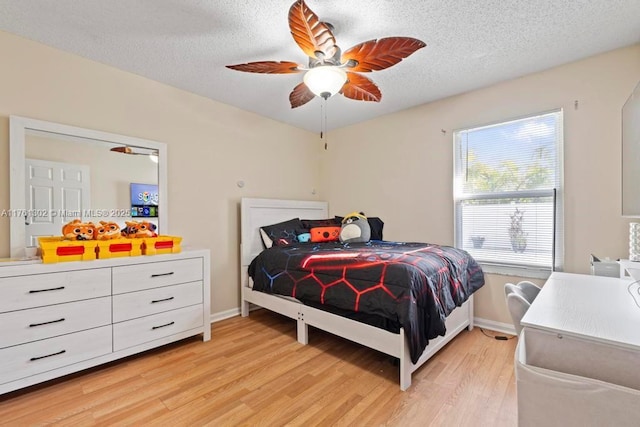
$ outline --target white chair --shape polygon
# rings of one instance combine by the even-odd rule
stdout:
[[[525,297],[529,303],[533,303],[534,300],[537,296],[541,289],[540,287],[529,281],[520,281],[516,286],[524,293]]]
[[[511,292],[507,297],[507,304],[517,335],[519,336],[522,329],[521,320],[524,315],[530,306],[531,305],[523,296],[516,292]]]
[[[516,293],[526,298],[524,292],[516,285],[512,283],[506,283],[504,286],[505,297],[505,301],[508,296],[512,293]]]
[[[516,293],[520,295],[526,299],[530,304],[534,301],[541,289],[540,287],[529,281],[522,281],[517,284],[506,283],[504,287],[505,294],[505,298],[512,293]]]
[[[515,285],[511,283],[506,283],[504,287],[506,302],[515,328],[518,335],[519,335],[522,329],[520,322],[522,318],[539,293],[541,288],[529,281],[522,281]]]

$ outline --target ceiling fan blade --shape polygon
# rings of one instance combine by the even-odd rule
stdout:
[[[349,68],[351,71],[366,72],[382,70],[390,67],[398,63],[418,50],[426,46],[426,44],[418,39],[406,37],[390,37],[376,40],[371,40],[357,45],[351,48],[342,54],[341,62],[345,63],[350,60],[356,61],[355,65]]]
[[[145,152],[133,151],[135,150],[128,146],[119,146],[111,148],[110,147],[110,151],[124,154],[133,155],[143,155],[147,156],[153,154],[157,155],[157,152],[148,152],[150,153]]]
[[[260,61],[258,62],[252,62],[243,64],[231,65],[227,65],[226,67],[234,70],[255,73],[280,74],[299,73],[298,64],[294,62],[286,61]]]
[[[290,94],[289,97],[292,109],[299,107],[307,103],[312,100],[315,96],[309,89],[304,82],[302,82],[296,86]]]
[[[380,102],[382,95],[376,84],[368,78],[357,73],[351,72],[347,72],[347,82],[343,85],[341,92],[345,97],[356,100],[367,101]]]
[[[328,25],[320,21],[318,17],[306,4],[303,0],[298,0],[290,7],[288,19],[291,33],[295,41],[308,57],[317,58],[317,52],[321,52],[328,59],[334,57],[339,48],[336,45],[336,41]]]

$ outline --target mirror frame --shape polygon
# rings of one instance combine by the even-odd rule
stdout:
[[[167,145],[160,142],[89,129],[29,118],[10,115],[9,157],[10,161],[10,208],[13,213],[26,208],[25,191],[25,151],[26,135],[28,130],[48,132],[62,136],[77,137],[106,142],[155,150],[158,152],[158,175],[159,209],[161,213],[158,219],[158,225],[163,234],[168,234],[168,178],[167,174],[168,158]],[[16,258],[25,257],[25,233],[24,218],[11,215],[10,221],[10,256]]]

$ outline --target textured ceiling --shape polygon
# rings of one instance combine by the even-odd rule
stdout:
[[[408,36],[423,40],[427,46],[392,68],[367,74],[382,90],[382,101],[378,103],[353,101],[337,95],[327,101],[327,123],[330,130],[573,61],[640,41],[640,0],[308,0],[307,5],[323,20],[334,24],[337,44],[344,50],[365,40],[393,36]],[[306,57],[294,42],[288,29],[287,15],[291,0],[0,0],[0,29],[66,51],[298,127],[316,132],[320,129],[321,100],[317,98],[298,109],[290,109],[288,94],[302,79],[302,74],[270,75],[243,73],[227,69],[223,65],[265,60],[287,60],[306,64]]]

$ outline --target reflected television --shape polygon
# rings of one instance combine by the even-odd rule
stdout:
[[[158,217],[158,204],[159,196],[157,184],[130,183],[131,207],[131,217],[153,218]]]

